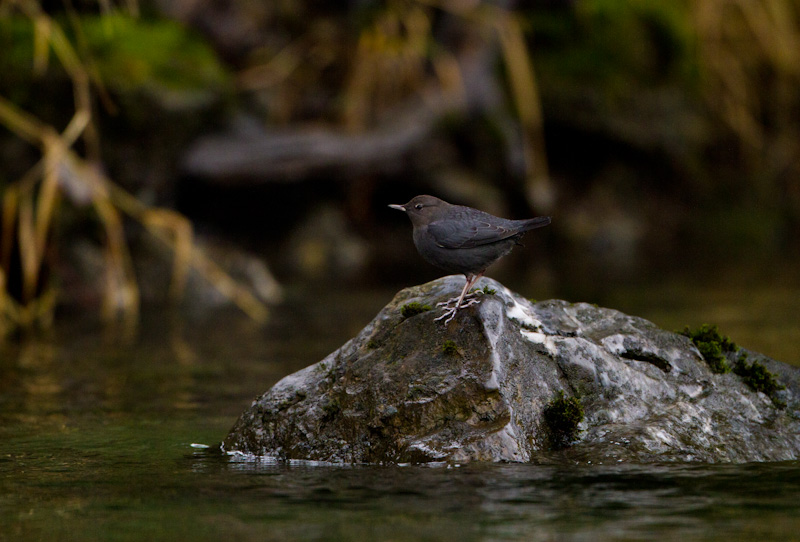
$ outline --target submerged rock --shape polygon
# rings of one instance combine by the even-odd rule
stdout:
[[[452,276],[401,291],[359,334],[323,360],[281,380],[242,415],[223,443],[224,450],[277,458],[338,462],[545,461],[561,458],[593,463],[674,461],[738,462],[800,459],[800,369],[748,352],[749,360],[762,362],[784,386],[779,402],[751,389],[736,374],[713,374],[690,338],[661,329],[645,320],[610,309],[555,300],[532,304],[491,279],[483,279],[485,290],[481,303],[461,310],[448,326],[433,320],[441,311],[427,308],[460,292],[464,278]],[[572,420],[578,428],[552,427],[553,419]],[[572,409],[564,416],[552,411],[559,403]],[[413,303],[421,310],[402,310]]]

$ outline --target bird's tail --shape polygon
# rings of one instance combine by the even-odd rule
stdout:
[[[551,218],[542,216],[530,219],[523,221],[525,222],[521,230],[522,232],[527,231],[541,227],[549,225],[551,222]]]

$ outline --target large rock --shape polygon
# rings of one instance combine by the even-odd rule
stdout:
[[[786,388],[772,399],[749,388],[737,374],[713,374],[689,338],[661,329],[646,320],[589,304],[554,301],[531,303],[489,278],[481,282],[496,292],[485,294],[480,303],[461,310],[449,325],[433,320],[441,311],[436,309],[412,315],[402,308],[412,301],[430,305],[459,293],[464,278],[451,276],[403,290],[355,337],[325,359],[282,379],[243,414],[223,443],[223,450],[279,458],[340,462],[541,461],[562,458],[587,462],[718,461],[774,461],[800,458],[800,369],[749,352],[749,359],[762,362]],[[578,397],[585,413],[576,440],[554,453],[554,428],[546,423],[544,412],[561,391],[565,398]]]

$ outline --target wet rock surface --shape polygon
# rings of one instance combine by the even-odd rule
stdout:
[[[284,459],[375,463],[497,461],[527,462],[565,460],[596,463],[678,461],[727,462],[771,461],[800,459],[800,369],[748,352],[748,360],[762,362],[784,387],[778,402],[748,387],[737,374],[713,374],[690,339],[615,310],[555,300],[532,303],[492,280],[483,278],[479,285],[487,288],[480,303],[462,310],[448,326],[433,320],[441,312],[435,304],[459,293],[464,277],[451,276],[401,291],[359,334],[323,360],[282,379],[244,412],[222,444],[225,451]],[[559,430],[547,425],[544,413],[558,397],[577,398],[585,414],[574,439],[565,446],[554,446],[553,434]],[[402,310],[409,304],[422,310]]]

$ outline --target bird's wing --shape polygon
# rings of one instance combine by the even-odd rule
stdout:
[[[428,231],[438,246],[451,249],[462,248],[470,248],[495,242],[505,239],[519,233],[519,229],[494,225],[480,219],[474,219],[465,221],[444,220],[432,222],[428,227]]]

